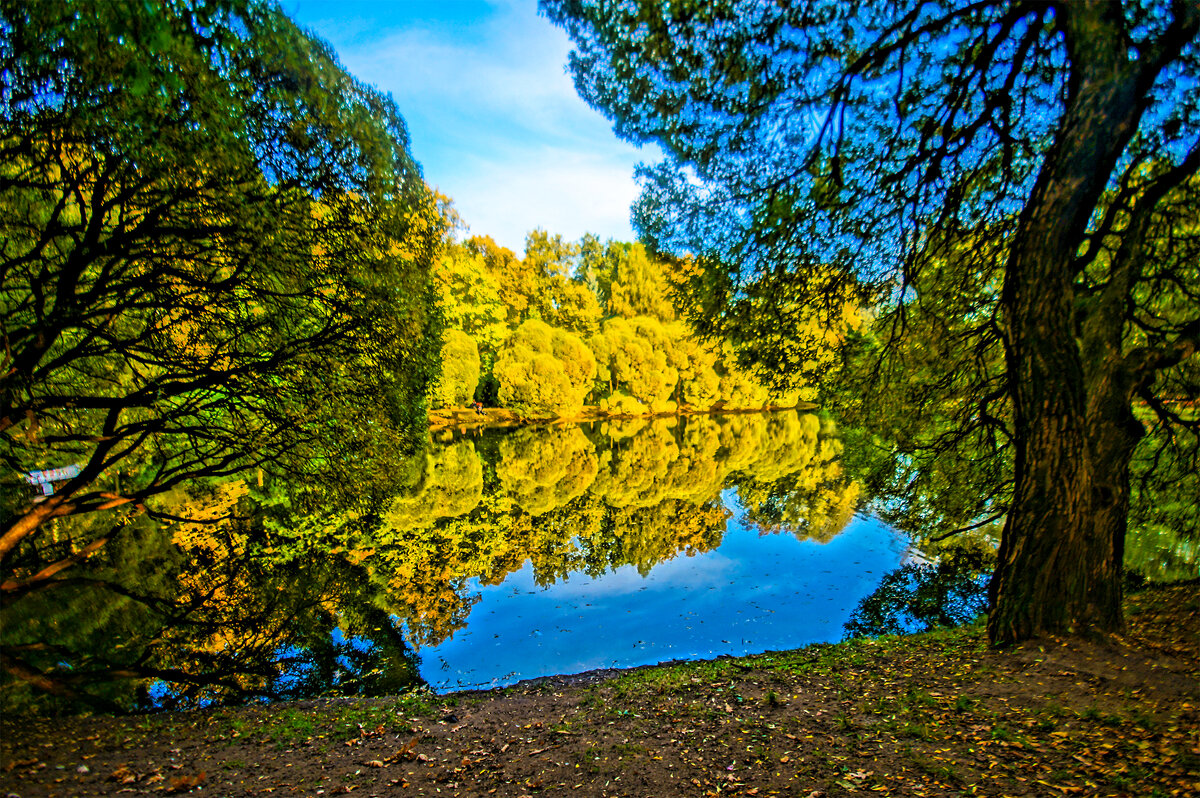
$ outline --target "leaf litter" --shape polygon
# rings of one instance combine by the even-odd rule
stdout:
[[[798,796],[812,798],[855,795],[958,796],[1200,796],[1200,581],[1137,593],[1128,600],[1129,632],[1103,640],[1041,639],[1007,651],[991,650],[980,626],[906,637],[860,640],[749,657],[540,679],[505,689],[440,696],[416,694],[386,699],[340,699],[131,717],[13,718],[0,719],[0,795],[27,798],[116,795],[325,796],[342,794],[460,796]]]

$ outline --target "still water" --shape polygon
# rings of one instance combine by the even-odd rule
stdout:
[[[896,583],[918,575],[894,569],[909,555],[906,537],[857,512],[860,488],[843,470],[841,441],[831,423],[811,414],[788,411],[538,427],[496,432],[445,431],[400,473],[388,473],[380,504],[351,513],[325,511],[322,499],[268,478],[196,484],[160,498],[147,514],[130,510],[60,519],[17,558],[30,574],[70,553],[73,540],[112,536],[102,549],[48,589],[30,591],[0,609],[0,646],[57,687],[57,697],[0,672],[0,712],[159,709],[343,695],[388,695],[423,684],[440,691],[499,685],[550,674],[781,649],[843,638],[843,625],[856,609],[871,608],[858,628],[914,629],[896,618]],[[1131,536],[1126,565],[1154,578],[1184,578],[1196,572],[1195,542]],[[979,575],[968,574],[953,587],[931,585],[935,593],[979,593]]]
[[[801,541],[784,534],[764,535],[750,525],[738,522],[734,495],[725,494],[735,511],[720,546],[711,552],[659,562],[645,576],[629,564],[597,577],[578,574],[546,587],[537,586],[528,564],[496,586],[470,585],[481,592],[468,626],[440,645],[421,650],[420,675],[437,691],[498,686],[538,676],[575,673],[600,668],[624,668],[678,659],[703,659],[801,647],[810,643],[842,639],[842,627],[860,600],[873,592],[883,574],[899,565],[907,549],[907,539],[875,520],[855,518],[832,542]]]
[[[180,490],[153,507],[165,517],[212,518],[213,523],[157,523],[148,514],[130,515],[114,539],[56,590],[31,593],[6,610],[0,643],[25,651],[29,664],[105,708],[183,707],[342,694],[390,694],[422,682],[439,691],[494,686],[543,675],[789,648],[843,637],[842,625],[856,606],[906,554],[906,539],[876,521],[855,516],[860,488],[842,472],[841,443],[832,425],[812,414],[784,411],[539,427],[500,432],[446,431],[393,482],[392,493],[376,511],[358,514],[312,513],[278,482],[234,481]],[[0,682],[0,708],[20,708],[43,700],[25,682]],[[83,523],[112,523],[112,518],[63,519],[53,533],[68,542]]]
[[[481,439],[455,435],[429,457],[422,475],[392,505],[384,527],[396,529],[395,539],[424,540],[425,560],[400,566],[415,574],[428,571],[457,574],[453,596],[443,596],[442,611],[457,606],[458,619],[409,611],[408,639],[418,648],[420,676],[437,691],[496,686],[544,675],[791,648],[813,642],[839,640],[849,614],[903,558],[908,541],[879,522],[853,517],[858,488],[841,473],[839,442],[831,426],[812,414],[786,413],[699,417],[524,430]]]

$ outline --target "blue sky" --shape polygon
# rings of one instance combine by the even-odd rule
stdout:
[[[603,238],[633,240],[628,208],[638,192],[631,173],[636,162],[657,160],[657,150],[636,148],[617,140],[608,121],[578,98],[564,68],[571,44],[565,34],[537,14],[536,0],[280,0],[290,17],[333,45],[347,71],[393,96],[408,123],[414,155],[422,165],[427,182],[452,198],[472,234],[492,235],[500,244],[521,253],[526,233],[538,226],[573,240],[590,231]]]

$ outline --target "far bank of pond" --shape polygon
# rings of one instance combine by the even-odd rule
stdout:
[[[701,409],[684,407],[670,413],[635,416],[608,413],[595,406],[586,406],[580,414],[569,417],[530,417],[508,408],[490,407],[454,407],[434,409],[429,412],[429,428],[434,431],[456,429],[462,431],[469,429],[508,429],[526,426],[579,423],[588,423],[609,419],[626,421],[636,419],[665,418],[698,415],[726,415],[736,413],[765,413],[792,410],[803,412],[817,411],[819,405],[809,402],[800,402],[787,407],[768,407],[753,409],[731,409],[717,408]]]

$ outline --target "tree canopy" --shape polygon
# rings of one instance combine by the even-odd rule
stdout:
[[[67,546],[61,563],[47,564],[20,543],[49,519],[123,506],[146,508],[148,500],[188,481],[223,477],[257,467],[283,470],[322,486],[326,498],[353,496],[362,465],[412,450],[424,438],[426,385],[434,372],[438,330],[429,271],[442,237],[443,219],[410,154],[405,126],[392,101],[346,74],[327,45],[302,32],[272,4],[231,0],[153,4],[69,0],[29,3],[2,1],[0,11],[0,312],[4,327],[0,374],[0,457],[10,478],[68,465],[78,468],[40,501],[6,490],[0,529],[0,555],[17,575],[3,583],[7,592],[30,590],[102,543],[110,534],[101,529]]]
[[[876,323],[848,350],[849,410],[861,412],[914,371],[896,363],[921,361],[891,417],[910,409],[932,424],[903,435],[912,448],[899,462],[914,469],[955,458],[946,475],[980,491],[980,500],[945,508],[947,527],[1004,521],[989,630],[998,644],[1044,633],[1120,629],[1122,552],[1128,520],[1153,493],[1155,474],[1195,475],[1200,314],[1197,229],[1200,108],[1200,6],[1144,1],[815,2],[801,3],[542,0],[541,7],[577,44],[569,65],[583,97],[612,118],[620,136],[660,144],[667,159],[641,171],[644,192],[635,207],[636,226],[652,248],[695,257],[692,316],[702,329],[737,340],[761,365],[784,365],[814,318],[835,329],[844,324],[848,297],[866,302]],[[933,446],[941,457],[913,457]]]

